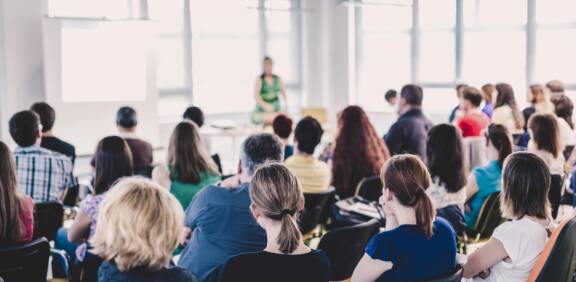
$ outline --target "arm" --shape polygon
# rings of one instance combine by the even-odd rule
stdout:
[[[390,155],[394,155],[397,154],[401,152],[402,144],[402,134],[403,134],[399,124],[395,122],[392,126],[384,138],[386,144],[389,149],[390,153]]]
[[[283,111],[286,112],[287,112],[288,105],[287,101],[287,97],[285,89],[285,84],[283,80],[279,78],[280,82],[280,93],[283,100]]]
[[[257,79],[255,85],[255,90],[254,94],[256,102],[261,107],[266,111],[271,111],[273,110],[271,105],[270,105],[263,100],[260,94],[261,88],[262,87],[260,79]]]
[[[389,262],[371,258],[368,254],[364,254],[361,260],[356,267],[353,273],[351,280],[353,282],[373,282],[385,272],[389,270],[393,267],[393,263]]]
[[[468,177],[467,183],[465,188],[467,196],[466,201],[469,201],[478,191],[478,187],[475,175],[472,173],[470,173]]]
[[[471,278],[480,274],[484,271],[489,270],[493,266],[499,262],[507,258],[508,255],[501,242],[495,239],[490,239],[486,244],[469,256],[464,268],[464,278]]]
[[[157,183],[159,184],[164,188],[165,188],[169,191],[171,186],[171,182],[170,178],[169,173],[164,165],[158,165],[153,169],[152,174],[152,180]]]
[[[81,210],[80,210],[75,218],[73,223],[68,232],[68,240],[72,243],[82,243],[88,232],[90,227],[91,221],[89,217]]]

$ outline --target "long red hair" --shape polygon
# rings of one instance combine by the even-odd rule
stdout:
[[[339,114],[338,121],[338,132],[335,141],[332,171],[332,185],[335,186],[337,194],[342,198],[353,196],[357,185],[362,178],[372,176],[378,175],[382,166],[390,156],[389,152],[382,138],[377,133],[363,109],[358,106],[348,106]]]

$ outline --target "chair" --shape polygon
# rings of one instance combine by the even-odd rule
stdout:
[[[307,234],[314,230],[318,225],[323,224],[325,220],[324,215],[328,213],[325,211],[329,208],[330,200],[334,195],[335,191],[332,186],[330,189],[324,192],[318,193],[304,193],[305,202],[305,206],[304,210],[301,214],[299,223],[302,234]]]
[[[564,149],[563,154],[566,160],[569,160],[572,153],[575,147],[574,145],[566,145]]]
[[[151,178],[154,167],[155,166],[151,165],[143,168],[135,169],[133,170],[134,175],[141,176],[147,178]]]
[[[463,253],[466,253],[467,249],[467,244],[474,244],[489,239],[492,235],[495,229],[505,220],[502,216],[500,209],[500,192],[495,192],[488,196],[481,208],[474,229],[470,229],[464,232],[463,236],[459,238],[459,242],[464,245],[460,247],[463,248]]]
[[[361,197],[369,201],[373,202],[377,202],[382,194],[382,190],[383,186],[382,182],[379,176],[373,176],[371,177],[367,177],[361,180],[358,185],[356,191],[356,195]]]
[[[370,221],[352,226],[335,229],[331,230],[324,235],[319,242],[318,248],[324,251],[330,260],[331,268],[331,276],[330,281],[340,281],[348,279],[352,276],[353,271],[363,255],[365,247],[372,236],[378,233],[379,229],[379,223],[375,218]]]
[[[222,165],[220,156],[218,155],[220,154],[215,154],[211,156],[212,160],[214,161],[218,168],[218,170],[220,173],[221,175],[223,172]]]
[[[458,264],[453,272],[448,275],[439,278],[423,281],[426,282],[459,282],[462,280],[463,276],[463,265]]]
[[[35,215],[34,234],[34,238],[44,237],[50,241],[53,241],[59,228],[63,226],[64,209],[62,204],[57,202],[48,202],[44,203],[39,203],[35,204]]]
[[[469,171],[475,167],[481,166],[487,163],[487,159],[485,139],[484,137],[467,137],[463,139],[464,158],[466,166]]]
[[[530,282],[565,281],[574,281],[576,268],[576,217],[563,222],[554,230],[545,247],[532,270],[531,274],[528,280]]]
[[[89,252],[86,252],[85,256],[82,262],[77,261],[72,268],[71,274],[72,278],[71,281],[88,282],[95,282],[99,279],[97,278],[98,274],[98,270],[103,262],[103,259],[96,255]]]
[[[21,281],[32,282],[41,281],[45,282],[47,274],[50,251],[50,246],[48,240],[45,238],[40,238],[31,242],[2,248],[0,248],[0,279],[7,282],[16,281]]]
[[[563,177],[560,175],[555,174],[551,176],[551,182],[549,191],[548,196],[551,206],[552,212],[552,216],[554,219],[557,217],[561,199],[564,181]]]

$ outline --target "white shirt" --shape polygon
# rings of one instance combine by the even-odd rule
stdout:
[[[570,126],[566,120],[562,118],[558,118],[557,120],[558,122],[560,134],[563,144],[567,146],[570,145],[575,145],[576,143],[576,136],[574,131]]]
[[[461,189],[455,193],[451,193],[446,190],[445,186],[440,184],[440,181],[438,177],[434,177],[433,181],[429,187],[426,191],[430,197],[436,209],[441,209],[453,205],[458,205],[464,211],[463,207],[466,200],[466,189]]]
[[[501,242],[508,255],[509,259],[501,261],[495,265],[490,269],[491,273],[486,279],[474,278],[474,281],[507,282],[526,282],[539,256],[545,247],[548,237],[547,232],[544,226],[527,218],[522,219],[506,222],[496,228],[492,237]]]
[[[564,171],[564,166],[566,162],[562,152],[559,153],[558,157],[554,157],[554,155],[550,152],[538,149],[534,142],[531,140],[528,144],[528,152],[532,153],[536,155],[542,159],[548,166],[551,174],[563,175]]]

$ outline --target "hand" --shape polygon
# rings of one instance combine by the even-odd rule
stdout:
[[[265,103],[262,108],[263,108],[265,112],[275,112],[275,110],[273,106],[271,104]]]
[[[186,245],[191,234],[191,229],[187,227],[184,227],[182,232],[180,236],[178,241],[179,245]]]
[[[241,183],[241,175],[239,174],[232,176],[220,182],[219,186],[222,187],[227,188],[231,188],[239,186]]]
[[[469,205],[467,203],[464,207],[466,213],[470,213],[471,211],[471,209]]]

